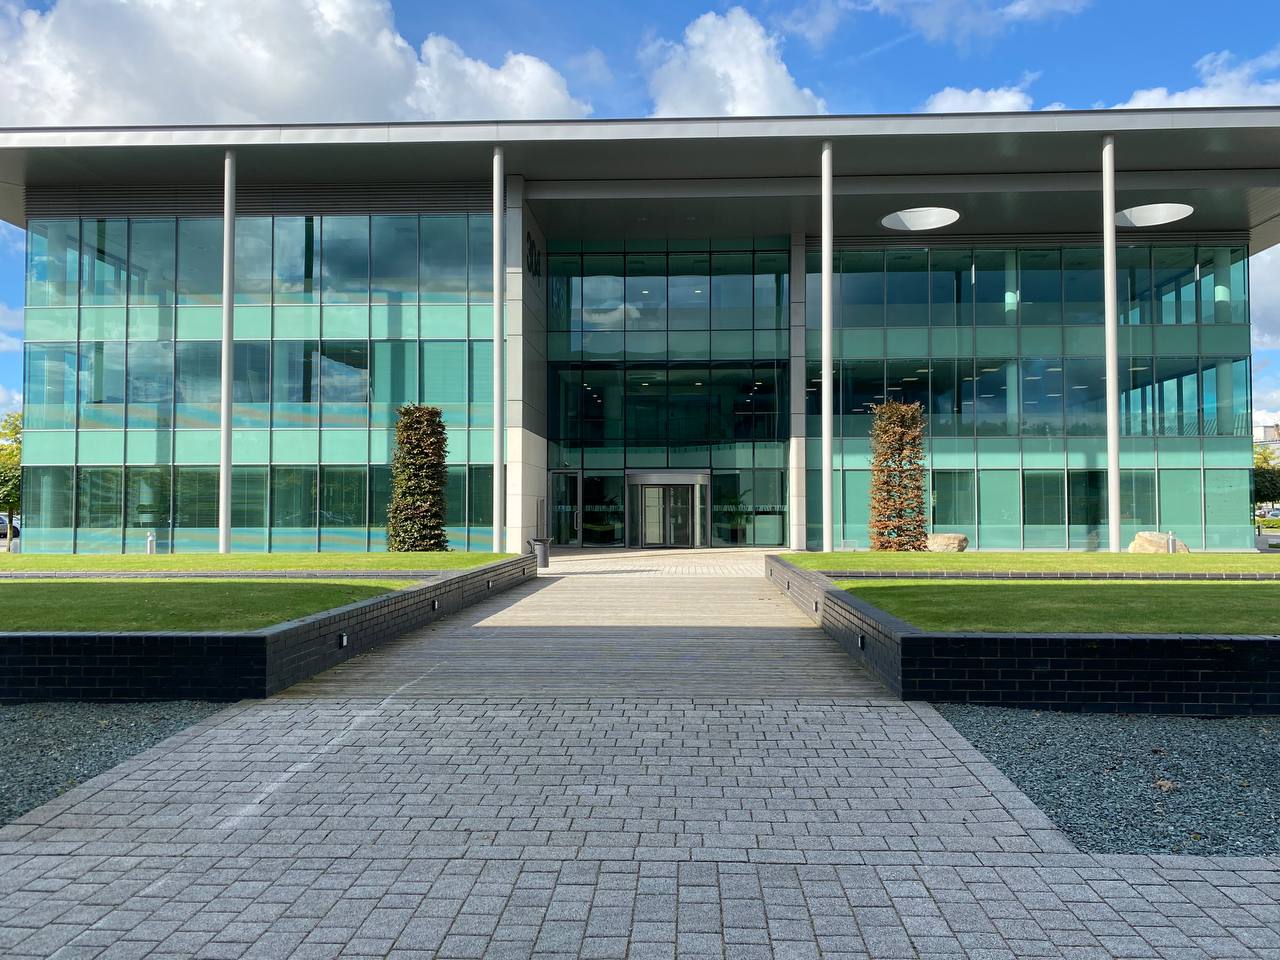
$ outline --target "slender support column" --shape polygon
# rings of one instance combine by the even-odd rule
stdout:
[[[1115,176],[1115,144],[1113,135],[1106,135],[1103,140],[1102,157],[1102,207],[1104,262],[1104,323],[1106,378],[1107,509],[1108,523],[1108,544],[1110,552],[1121,552],[1120,471],[1120,398],[1118,340],[1117,275]]]
[[[826,140],[821,147],[821,244],[822,264],[821,287],[821,385],[822,481],[821,485],[822,507],[822,548],[824,552],[831,552],[834,548],[833,473],[834,394],[833,273],[833,196],[832,143]]]
[[[1017,437],[1021,431],[1020,412],[1021,408],[1020,393],[1020,379],[1019,360],[1015,358],[1008,361],[1005,370],[1005,378],[1004,391],[1006,411],[1006,431],[1009,436]]]
[[[493,148],[492,223],[493,356],[493,551],[502,553],[505,549],[506,505],[506,488],[504,462],[505,438],[505,261],[505,183],[503,150],[499,145]]]
[[[1004,299],[1005,321],[1007,325],[1016,326],[1018,322],[1018,314],[1020,299],[1020,288],[1018,280],[1018,264],[1016,251],[1005,251],[1004,258],[1005,295]]]
[[[231,552],[232,468],[232,426],[234,367],[235,211],[236,173],[236,156],[232,149],[225,152],[224,171],[221,373],[220,392],[220,447],[219,470],[218,531],[219,553]]]
[[[1217,324],[1228,324],[1232,322],[1231,272],[1230,253],[1228,248],[1219,247],[1214,254],[1214,297],[1213,322]]]
[[[806,416],[806,390],[808,386],[806,368],[806,321],[805,316],[807,279],[805,234],[803,230],[796,230],[791,234],[789,300],[789,416],[788,501],[790,550],[807,551]]]
[[[1215,394],[1216,434],[1220,436],[1230,436],[1235,434],[1235,422],[1233,398],[1233,361],[1229,359],[1217,359],[1215,363]]]

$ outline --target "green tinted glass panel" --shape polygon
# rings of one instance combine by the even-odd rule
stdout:
[[[278,304],[307,304],[319,301],[320,262],[321,258],[321,222],[319,217],[276,217],[274,223],[274,254],[273,277],[274,300]]]
[[[237,217],[235,227],[235,303],[250,305],[264,305],[271,303],[272,285],[272,221],[270,217]]]
[[[1254,543],[1253,520],[1251,513],[1251,487],[1249,470],[1204,470],[1205,549],[1250,549]]]
[[[26,302],[27,307],[44,307],[75,306],[78,299],[79,273],[79,236],[80,224],[75,220],[30,220],[27,227]]]
[[[1021,474],[1015,470],[980,470],[978,476],[978,547],[982,549],[1018,549],[1021,545]]]
[[[327,216],[322,219],[322,300],[327,303],[365,303],[369,298],[369,218],[357,216]]]
[[[128,222],[122,219],[86,219],[81,221],[81,304],[86,305],[122,305],[125,301],[127,284]]]
[[[23,408],[24,426],[28,429],[73,429],[76,424],[77,349],[74,343],[28,344],[24,347],[24,387]]]
[[[1066,544],[1066,497],[1064,472],[1059,470],[1026,470],[1023,474],[1024,547],[1029,548],[1064,548]]]
[[[220,302],[222,289],[223,221],[217,218],[194,219],[179,219],[177,225],[178,251],[177,278],[178,304],[214,304]]]
[[[1190,469],[1161,469],[1158,473],[1159,529],[1173,532],[1178,539],[1184,542],[1193,550],[1204,547],[1202,474],[1200,470]]]
[[[146,304],[172,306],[176,296],[176,227],[173,219],[136,219],[131,222],[129,262],[129,304],[134,305]]]

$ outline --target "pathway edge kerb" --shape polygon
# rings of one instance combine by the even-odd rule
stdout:
[[[1058,632],[1004,633],[924,630],[840,589],[823,574],[796,566],[774,554],[766,559],[766,576],[857,661],[902,699],[1025,707],[1041,709],[1214,716],[1280,714],[1280,635],[1081,633]]]
[[[369,569],[347,570],[284,570],[276,571],[262,570],[200,571],[166,570],[144,571],[91,571],[0,571],[0,580],[132,580],[139,579],[172,580],[195,579],[233,580],[294,579],[357,579],[430,580],[449,574],[477,568],[465,568],[461,570],[375,570]]]
[[[829,636],[837,642],[851,658],[879,681],[896,697],[904,697],[902,666],[903,638],[917,632],[913,625],[845,593],[822,574],[796,566],[775,553],[766,557],[766,577]]]
[[[48,632],[0,632],[0,703],[64,700],[121,701],[183,699],[234,700],[265,697],[413,630],[536,576],[536,559],[531,555],[520,555],[473,568],[445,573],[424,584],[397,589],[382,595],[266,627],[246,631]]]
[[[1260,572],[1162,572],[1151,573],[1118,571],[986,571],[954,570],[913,571],[903,570],[880,571],[879,570],[814,570],[810,571],[831,579],[1011,580],[1079,581],[1115,581],[1238,582],[1258,581],[1265,582],[1280,581],[1280,573]]]

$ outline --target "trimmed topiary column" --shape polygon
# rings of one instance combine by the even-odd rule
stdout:
[[[873,550],[900,551],[922,551],[927,549],[923,436],[924,418],[920,403],[903,404],[893,400],[873,407],[871,500],[870,509],[870,542]]]
[[[396,430],[396,446],[392,463],[392,489],[387,518],[387,545],[390,552],[445,551],[449,549],[444,527],[445,514],[446,464],[447,438],[440,408],[410,404],[399,408]]]

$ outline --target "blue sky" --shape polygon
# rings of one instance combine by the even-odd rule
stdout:
[[[1280,23],[1274,0],[1234,0],[1209,7],[1189,0],[765,0],[735,4],[707,2],[605,3],[582,0],[476,0],[463,4],[335,0],[48,0],[0,10],[0,125],[29,124],[447,118],[510,116],[643,116],[652,114],[875,113],[957,110],[1280,103]],[[1280,253],[1254,257],[1255,407],[1265,422],[1280,422]],[[0,224],[0,407],[13,406],[21,386],[22,233]]]

